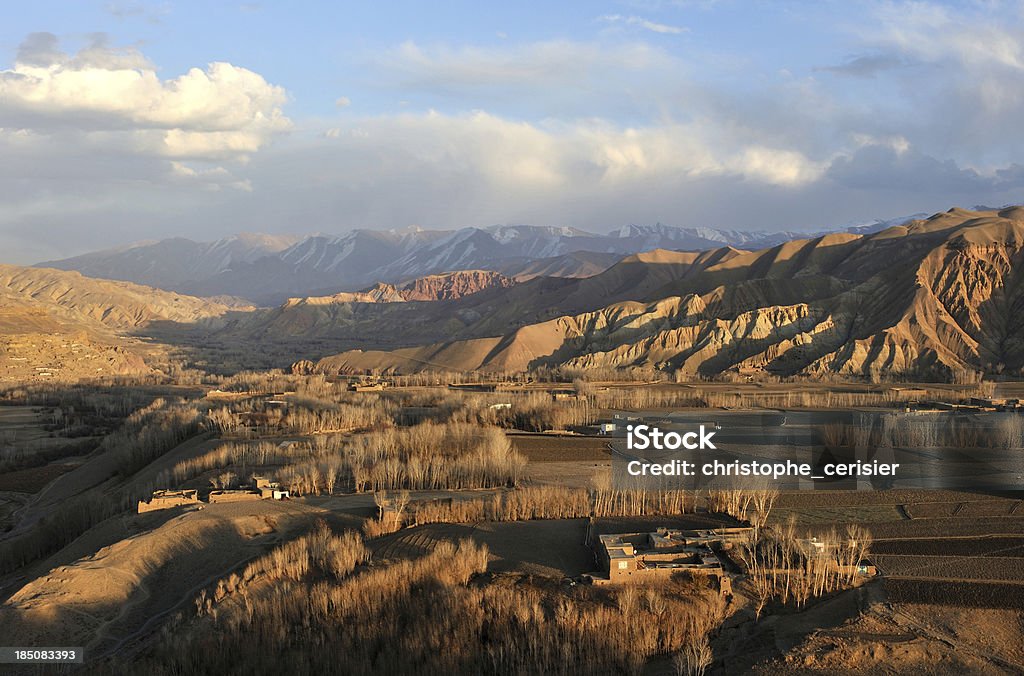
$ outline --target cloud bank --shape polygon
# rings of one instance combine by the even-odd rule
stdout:
[[[72,55],[50,33],[28,35],[0,79],[0,240],[9,261],[30,262],[139,239],[178,235],[206,240],[239,231],[338,232],[355,227],[456,227],[515,222],[606,230],[632,221],[758,229],[818,227],[960,205],[1024,202],[1023,136],[1018,125],[1024,114],[1024,32],[1020,15],[987,13],[982,5],[950,6],[918,3],[879,3],[848,35],[854,51],[836,51],[834,60],[742,79],[753,65],[739,56],[665,46],[690,39],[680,26],[627,14],[606,16],[602,23],[626,29],[616,38],[557,39],[477,45],[406,42],[362,55],[362,89],[348,82],[343,96],[324,90],[330,117],[296,116],[285,82],[273,84],[254,70],[226,62],[204,63],[167,76],[136,47],[114,47],[100,34]],[[365,102],[393,96],[391,110]]]

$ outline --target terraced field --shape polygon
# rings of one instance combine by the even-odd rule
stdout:
[[[1018,611],[1024,607],[1024,583],[988,582],[907,577],[884,578],[883,583],[888,599],[893,603],[967,607],[972,608],[1007,609]]]
[[[382,537],[369,542],[373,550],[373,559],[383,563],[397,560],[418,558],[430,552],[442,541],[455,541],[472,535],[474,529],[471,525],[451,524],[430,524],[418,527],[406,529],[392,535]]]

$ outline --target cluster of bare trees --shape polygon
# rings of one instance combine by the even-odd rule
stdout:
[[[605,367],[596,367],[584,369],[565,367],[541,367],[531,371],[530,376],[534,379],[541,382],[572,382],[578,380],[601,382],[634,382],[645,383],[666,381],[669,377],[668,373],[651,367],[644,367],[636,366],[627,368]]]
[[[338,390],[337,384],[331,382],[322,374],[303,375],[289,374],[277,369],[256,371],[242,371],[230,376],[215,377],[211,378],[223,392],[247,393],[256,395],[289,392],[325,397],[330,396]]]
[[[379,537],[400,530],[403,526],[405,511],[410,501],[410,495],[408,491],[400,491],[389,498],[386,490],[374,491],[374,500],[378,510],[376,518],[367,519],[363,526],[363,531],[367,538]]]
[[[259,576],[272,580],[287,579],[300,580],[313,570],[341,579],[351,573],[358,564],[369,562],[369,553],[358,534],[352,531],[346,531],[339,535],[334,534],[324,522],[320,521],[311,533],[280,546],[265,556],[249,564],[242,574],[243,581],[247,583]]]
[[[199,431],[201,415],[195,406],[182,400],[170,401],[161,398],[130,415],[122,426],[103,440],[102,449],[115,453],[119,461],[119,473],[123,476],[129,476]]]
[[[0,401],[27,405],[57,407],[88,411],[112,418],[124,418],[135,410],[149,404],[155,397],[144,380],[104,378],[93,381],[82,381],[75,383],[62,383],[44,382],[20,384],[0,390]]]
[[[995,447],[1007,449],[1024,449],[1024,415],[1016,414],[1007,414],[997,423],[993,437]]]
[[[95,439],[86,438],[75,441],[69,440],[63,443],[52,443],[50,439],[41,438],[30,441],[23,441],[20,437],[19,430],[6,430],[0,437],[0,473],[41,466],[62,458],[86,455],[100,444]]]
[[[599,588],[581,587],[567,593],[523,580],[473,578],[486,570],[488,551],[468,540],[458,543],[442,542],[424,557],[366,569],[340,579],[303,573],[255,579],[226,592],[220,601],[201,599],[197,616],[183,618],[162,635],[157,646],[133,661],[131,669],[157,675],[187,673],[337,673],[396,673],[467,674],[496,673],[639,673],[653,656],[696,655],[696,661],[682,673],[700,674],[710,660],[706,639],[725,616],[721,597],[697,582],[669,582],[664,588],[640,590],[631,587],[612,597]]]
[[[589,395],[594,407],[606,409],[631,409],[635,410],[654,408],[701,408],[709,406],[707,401],[691,389],[673,388],[627,387],[595,388],[591,386]]]
[[[254,584],[264,584],[280,581],[299,581],[324,578],[340,580],[351,574],[358,566],[370,562],[370,553],[357,532],[345,531],[339,535],[335,534],[325,522],[320,519],[311,532],[282,544],[267,554],[251,562],[239,573],[233,573],[219,580],[213,590],[202,589],[194,601],[199,616],[217,613],[216,605],[231,595],[240,595],[249,609],[249,587]]]
[[[821,430],[825,445],[836,447],[873,448],[931,448],[938,447],[1024,449],[1024,416],[1017,413],[999,413],[994,425],[984,426],[991,418],[966,418],[938,412],[923,414],[905,415],[890,413],[879,416],[861,414],[854,424],[839,423],[827,425]]]
[[[320,434],[302,442],[228,441],[202,455],[179,462],[161,481],[181,483],[211,470],[230,469],[240,476],[271,466],[283,466],[275,473],[296,495],[331,494],[337,489],[357,491],[485,488],[517,485],[522,478],[526,462],[514,449],[501,429],[469,423],[424,423],[408,428],[385,427],[363,435]]]
[[[430,500],[412,503],[404,502],[396,521],[372,526],[374,535],[366,531],[369,537],[394,531],[405,525],[420,525],[432,523],[471,523],[483,521],[522,521],[526,520],[626,516],[661,516],[682,514],[695,511],[699,497],[696,492],[683,490],[623,489],[613,487],[608,479],[599,477],[592,489],[551,486],[526,487],[494,494],[490,497],[459,500]],[[764,528],[779,493],[773,489],[739,489],[724,491],[712,491],[706,496],[709,511],[729,514],[741,521],[748,521],[757,528]]]
[[[758,617],[769,601],[776,598],[783,604],[791,602],[801,609],[809,599],[850,586],[858,575],[858,565],[867,556],[871,543],[870,532],[858,525],[848,525],[844,534],[840,535],[833,529],[817,539],[808,540],[796,538],[792,522],[785,527],[775,530],[760,529],[752,532],[751,538],[739,546],[738,552],[745,568],[756,600],[755,612]]]
[[[563,430],[572,425],[584,425],[593,423],[596,419],[597,413],[587,398],[575,398],[563,401],[554,401],[550,393],[539,391],[519,395],[511,402],[513,407],[501,411],[498,423],[503,426],[528,431],[540,432],[548,430]]]
[[[695,510],[695,495],[691,492],[679,490],[622,490],[608,486],[591,489],[550,486],[521,488],[496,494],[489,498],[443,501],[429,501],[411,504],[405,515],[404,522],[409,525],[420,525],[430,523],[468,523],[482,521],[518,521],[540,519],[556,519],[619,516],[669,515],[691,512]]]
[[[208,425],[223,435],[246,438],[285,433],[313,435],[346,432],[393,424],[395,410],[393,404],[382,398],[369,395],[357,402],[340,402],[328,399],[299,398],[289,397],[285,406],[259,399],[239,400],[228,405],[212,408],[207,414]]]
[[[439,422],[466,422],[532,431],[561,430],[574,425],[587,425],[596,421],[598,413],[589,397],[581,396],[555,401],[549,391],[532,390],[489,393],[482,393],[447,390],[421,390],[409,393],[389,392],[386,397],[406,407],[418,409],[415,414],[421,419],[429,419]]]
[[[169,476],[161,476],[159,483],[167,486],[172,479],[176,485],[214,469],[233,468],[243,476],[249,471],[272,465],[281,465],[306,459],[311,455],[311,445],[307,443],[278,443],[267,441],[227,441],[202,455],[179,462],[172,469]]]
[[[465,423],[445,424],[423,423],[409,428],[386,428],[363,435],[325,439],[326,449],[315,451],[311,460],[285,467],[280,473],[281,480],[298,494],[319,494],[324,491],[333,492],[335,484],[359,492],[398,489],[411,490],[485,488],[517,485],[522,477],[526,462],[513,448],[503,432],[497,428]]]
[[[67,438],[105,435],[115,429],[132,413],[152,403],[156,396],[150,388],[134,388],[130,386],[103,381],[94,383],[59,384],[53,383],[36,383],[0,390],[0,403],[39,406],[48,409],[51,421],[45,428],[56,436]]]
[[[762,528],[766,525],[772,509],[779,495],[778,489],[766,487],[751,487],[709,491],[707,498],[707,506],[709,511],[727,514],[741,521],[749,522],[756,528]]]

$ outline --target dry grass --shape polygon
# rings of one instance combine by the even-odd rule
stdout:
[[[444,542],[424,557],[375,568],[339,580],[306,576],[302,581],[279,579],[226,593],[222,601],[203,602],[202,617],[183,619],[163,634],[158,646],[128,667],[156,675],[188,673],[335,673],[342,664],[346,674],[385,673],[458,674],[507,673],[639,673],[653,656],[687,653],[701,657],[708,635],[726,615],[721,596],[695,583],[672,583],[664,589],[628,590],[613,598],[597,588],[577,588],[570,593],[539,587],[524,579],[482,578],[489,553],[468,540],[456,544]]]

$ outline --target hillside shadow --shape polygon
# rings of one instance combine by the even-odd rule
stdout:
[[[255,536],[228,517],[192,516],[207,523],[192,523],[185,538],[178,535],[173,527],[155,545],[140,550],[138,556],[128,561],[118,561],[116,569],[109,561],[92,566],[88,558],[78,560],[62,571],[60,578],[50,578],[42,583],[53,597],[50,603],[33,611],[15,609],[8,603],[3,610],[7,620],[6,630],[13,637],[33,636],[33,645],[85,645],[87,663],[116,654],[121,650],[135,646],[155,633],[174,612],[195,613],[193,602],[200,590],[213,584],[267,551],[279,541],[284,532],[277,531]],[[157,521],[150,518],[145,537],[160,538],[160,529],[182,514],[171,513]],[[75,585],[100,583],[109,575],[111,594],[105,601],[102,591],[92,587],[83,599]],[[115,590],[124,589],[126,576],[130,590],[124,599]],[[313,515],[307,515],[308,527],[312,527]],[[293,523],[286,531],[297,532]]]

